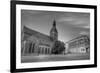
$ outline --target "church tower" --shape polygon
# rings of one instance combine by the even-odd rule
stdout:
[[[53,41],[59,40],[58,39],[58,32],[56,28],[56,23],[54,19],[53,26],[50,31],[50,36]]]

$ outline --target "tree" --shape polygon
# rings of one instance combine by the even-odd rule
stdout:
[[[52,49],[52,54],[59,54],[63,53],[64,50],[65,52],[65,44],[63,42],[59,41],[55,41],[55,42]]]

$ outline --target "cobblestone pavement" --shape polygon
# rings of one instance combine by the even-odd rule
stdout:
[[[21,57],[21,61],[22,63],[35,62],[41,62],[54,61],[63,61],[76,60],[86,60],[90,58],[90,57],[89,53],[84,53],[86,54],[73,54],[59,55],[33,55],[23,56]]]

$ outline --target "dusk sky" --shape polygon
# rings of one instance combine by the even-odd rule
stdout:
[[[68,42],[68,41],[77,37],[81,35],[88,35],[89,37],[90,31],[90,14],[88,13],[84,13],[68,12],[60,12],[48,11],[44,11],[28,10],[21,10],[21,23],[23,27],[24,25],[31,29],[32,29],[47,35],[50,35],[50,31],[52,27],[54,19],[56,22],[56,27],[58,31],[58,39],[64,42]]]

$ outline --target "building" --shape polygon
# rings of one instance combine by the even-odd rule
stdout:
[[[66,48],[64,52],[64,54],[68,53],[68,43],[65,43],[65,48]]]
[[[56,27],[56,23],[54,20],[53,25],[50,31],[50,35],[46,35],[37,31],[31,29],[25,26],[23,26],[22,35],[22,39],[21,37],[22,43],[21,41],[22,45],[21,47],[22,49],[21,48],[22,55],[33,54],[39,54],[37,55],[44,54],[51,54],[51,52],[53,45],[56,40],[58,40],[58,33]]]
[[[55,40],[54,41],[58,40],[58,32],[56,28],[56,22],[54,20],[53,26],[50,32],[50,36],[51,40]]]
[[[72,53],[85,53],[89,52],[90,48],[90,41],[87,35],[83,35],[81,36],[71,40],[65,44],[68,44],[68,48],[67,52]]]

